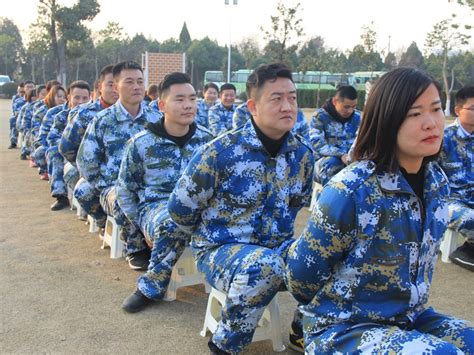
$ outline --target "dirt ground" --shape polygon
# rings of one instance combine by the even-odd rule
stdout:
[[[207,298],[202,286],[183,288],[178,291],[178,299],[173,302],[160,302],[140,313],[131,315],[122,311],[120,306],[124,298],[134,291],[136,277],[140,274],[129,269],[124,259],[109,259],[109,250],[101,250],[98,236],[88,232],[88,228],[70,209],[52,213],[49,207],[53,200],[50,196],[48,183],[40,180],[36,170],[28,167],[27,162],[19,160],[19,150],[8,150],[8,120],[10,113],[10,100],[0,100],[0,217],[0,353],[28,354],[33,353],[79,354],[104,353],[208,354],[207,340],[199,335],[203,322]],[[437,310],[474,321],[474,274],[451,264],[445,264],[440,261],[435,274],[431,294],[431,303]],[[283,334],[286,344],[289,326],[296,303],[287,292],[279,295]],[[251,344],[245,354],[271,354],[272,348],[269,340]],[[298,234],[308,217],[308,213],[305,209],[298,217]],[[290,349],[282,354],[295,354]]]

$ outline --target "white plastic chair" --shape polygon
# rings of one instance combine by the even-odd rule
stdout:
[[[211,292],[210,291],[210,287],[204,279],[203,275],[197,269],[195,261],[190,247],[188,245],[173,268],[170,281],[165,295],[163,300],[168,301],[174,301],[176,298],[177,289],[183,287],[200,284],[204,284],[207,293]]]
[[[280,317],[279,309],[276,295],[265,309],[256,329],[252,341],[253,342],[264,340],[271,340],[274,352],[281,352],[285,350],[285,346],[282,339]],[[218,323],[220,319],[222,306],[226,300],[227,296],[228,295],[212,287],[208,300],[205,317],[203,328],[200,334],[204,338],[208,330],[212,333],[216,331]]]
[[[110,216],[107,217],[103,239],[103,243],[101,248],[104,249],[108,246],[110,246],[110,258],[114,259],[123,257],[125,253],[125,249],[124,242],[120,238],[120,232],[121,228],[116,222],[114,218]]]
[[[448,228],[445,233],[443,237],[443,241],[442,241],[440,246],[441,256],[441,260],[445,263],[451,263],[451,260],[449,259],[449,255],[461,245],[463,238],[460,233]]]
[[[89,225],[89,232],[91,233],[95,233],[99,232],[99,227],[97,225],[96,221],[92,216],[88,215],[87,218],[87,222]]]

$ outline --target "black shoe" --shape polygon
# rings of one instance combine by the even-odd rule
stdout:
[[[212,339],[211,338],[208,342],[208,346],[210,350],[210,354],[213,355],[230,355],[231,353],[225,351],[217,347],[212,341]]]
[[[138,252],[130,254],[126,259],[128,262],[130,268],[136,270],[147,270],[148,268],[150,258],[151,254],[149,249],[145,250],[142,250]]]
[[[289,348],[290,348],[295,351],[302,353],[304,353],[304,342],[303,331],[301,327],[296,323],[292,322],[290,330],[289,339]]]
[[[20,156],[20,160],[27,160],[27,155],[25,154],[21,154]]]
[[[68,198],[64,196],[58,196],[57,199],[57,201],[51,205],[51,210],[54,211],[60,210],[70,206]]]
[[[17,148],[17,144],[13,143],[11,143],[8,147],[8,149],[13,149]]]
[[[134,293],[127,297],[122,304],[122,309],[129,313],[135,313],[141,311],[153,301],[145,296],[137,289]]]
[[[471,271],[474,271],[474,245],[466,242],[454,251],[449,257],[452,262],[462,267]]]

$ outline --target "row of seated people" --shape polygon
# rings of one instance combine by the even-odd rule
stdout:
[[[298,114],[296,92],[289,68],[279,64],[262,65],[248,78],[246,110],[251,113],[240,126],[215,138],[209,130],[194,122],[197,110],[196,95],[188,76],[182,73],[170,73],[159,86],[158,112],[142,104],[144,93],[143,72],[135,62],[124,62],[113,66],[110,77],[110,91],[118,94],[118,101],[108,108],[102,107],[105,92],[99,84],[101,95],[98,101],[78,108],[64,130],[57,148],[63,157],[77,166],[80,177],[73,192],[84,209],[100,223],[110,214],[121,225],[129,262],[134,267],[140,259],[149,261],[147,272],[138,279],[136,291],[121,306],[128,312],[136,312],[163,298],[173,267],[186,245],[190,243],[199,269],[213,287],[229,294],[218,327],[209,342],[210,353],[234,353],[242,351],[249,343],[263,310],[279,290],[288,288],[300,304],[291,327],[290,345],[303,350],[309,353],[434,351],[439,353],[474,350],[473,329],[465,322],[436,313],[426,305],[437,250],[448,221],[448,181],[437,163],[431,162],[441,148],[444,121],[438,91],[431,77],[415,69],[395,69],[373,87],[362,123],[353,129],[353,135],[359,129],[352,165],[343,169],[348,160],[344,155],[355,140],[344,142],[346,149],[337,151],[343,171],[326,182],[302,237],[293,240],[294,222],[298,211],[310,201],[315,169],[335,136],[345,134],[336,129],[361,116],[354,109],[354,97],[333,97],[313,118],[314,136],[325,134],[326,143],[318,150],[302,136],[293,132]],[[331,109],[340,114],[330,128],[314,125],[326,113],[331,116]],[[67,130],[83,133],[74,150],[68,150],[71,140]],[[147,241],[153,245],[150,259]],[[82,127],[73,127],[82,118]]]

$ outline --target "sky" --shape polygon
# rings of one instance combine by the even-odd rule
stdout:
[[[310,0],[300,0],[301,5],[300,10],[304,32],[303,41],[314,36],[323,36],[326,46],[346,51],[359,44],[363,26],[370,26],[377,32],[377,49],[386,53],[389,46],[392,52],[402,53],[414,40],[422,51],[427,33],[432,30],[434,24],[455,13],[466,23],[474,24],[474,13],[466,6],[462,7],[456,4],[456,0],[369,0],[326,0],[322,1]],[[99,0],[101,11],[88,26],[92,31],[98,31],[106,27],[109,21],[118,22],[123,28],[125,33],[132,37],[137,33],[141,33],[146,37],[162,41],[171,37],[177,38],[185,21],[192,39],[200,39],[207,36],[222,45],[229,43],[229,37],[232,44],[236,46],[243,38],[252,37],[264,45],[262,27],[269,30],[271,23],[270,16],[277,14],[276,8],[278,0],[238,0],[238,5],[225,5],[224,0],[134,0],[127,6],[124,0]],[[2,1],[0,16],[10,18],[17,24],[26,42],[28,25],[36,20],[38,0]],[[59,4],[70,5],[77,1],[71,0],[57,0]],[[297,4],[297,0],[283,0],[287,7]],[[470,48],[474,48],[472,38]]]

